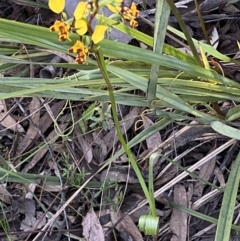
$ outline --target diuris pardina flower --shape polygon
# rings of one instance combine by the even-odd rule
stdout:
[[[77,53],[77,56],[75,60],[77,63],[81,64],[86,62],[87,52],[88,54],[88,48],[85,47],[83,43],[84,42],[82,42],[78,40],[77,40],[75,44],[67,51],[70,53]]]
[[[126,7],[123,8],[123,18],[126,20],[130,21],[130,25],[133,29],[134,28],[138,26],[138,23],[135,19],[139,16],[139,11],[138,11],[135,3],[133,2],[130,8]]]
[[[75,23],[74,27],[76,28],[76,32],[81,36],[87,33],[88,29],[88,23],[86,19],[90,11],[87,7],[88,5],[88,3],[86,2],[79,2],[74,12]]]
[[[70,25],[65,23],[66,22],[59,21],[61,20],[56,20],[54,24],[50,27],[50,31],[59,31],[58,35],[58,39],[61,41],[66,41],[64,40],[69,39],[69,35]]]
[[[91,3],[84,2],[80,2],[77,6],[74,12],[75,24],[76,32],[80,35],[84,35],[88,30],[88,22],[86,19],[88,16],[92,11],[95,6],[93,2]],[[105,31],[107,30],[107,26],[103,25],[96,25],[94,31],[92,35],[92,40],[95,44],[101,41],[104,37]]]
[[[77,6],[74,12],[75,24],[76,32],[81,36],[87,33],[88,29],[88,23],[87,19],[86,19],[93,9],[94,7],[94,3],[80,2]],[[98,24],[100,25],[96,25],[92,35],[92,42],[96,44],[105,38],[104,37],[106,31],[108,27],[105,25]]]
[[[108,4],[106,5],[110,11],[114,12],[115,13],[120,13],[125,20],[129,21],[131,27],[134,28],[138,26],[138,24],[136,20],[135,20],[139,15],[139,10],[137,10],[137,7],[135,3],[133,2],[130,8],[126,7],[127,6],[122,6],[122,0],[114,0],[116,1],[112,4]]]
[[[138,17],[139,15],[139,10],[137,10],[137,7],[135,3],[133,2],[130,8],[126,7],[123,8],[124,12],[123,13],[127,19],[128,16],[130,20],[130,18],[134,18],[134,19]]]

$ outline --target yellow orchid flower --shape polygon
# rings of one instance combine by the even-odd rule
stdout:
[[[75,44],[67,51],[70,53],[77,53],[77,55],[75,61],[76,62],[80,64],[87,62],[86,61],[87,54],[88,52],[88,48],[85,47],[83,43],[84,42],[82,42],[78,40],[77,40]]]
[[[123,17],[125,20],[130,21],[130,25],[132,28],[136,28],[138,26],[138,22],[135,20],[139,15],[139,10],[137,10],[137,7],[135,3],[133,2],[130,8],[126,7],[123,8]]]
[[[122,0],[115,0],[114,3],[108,4],[106,4],[107,8],[114,13],[118,13],[122,15],[123,19],[129,21],[132,28],[136,28],[138,25],[137,21],[135,20],[139,15],[139,10],[137,10],[137,7],[135,3],[134,2],[132,3],[130,8],[125,6],[122,6]]]
[[[97,25],[95,28],[94,33],[93,31],[92,39],[93,43],[97,44],[99,42],[104,39],[104,36],[106,31],[108,27],[109,26],[103,25]]]
[[[58,31],[59,31],[58,35],[58,39],[61,41],[66,41],[64,40],[69,39],[69,35],[70,25],[65,23],[65,22],[58,20],[56,20],[54,24],[49,28],[51,32]]]
[[[54,12],[58,14],[62,12],[65,6],[65,0],[49,0],[48,5],[50,9]]]
[[[123,8],[123,16],[125,20],[129,20],[137,18],[139,15],[139,11],[138,11],[135,3],[133,2],[130,8],[126,7]]]
[[[84,42],[82,42],[78,40],[77,40],[75,44],[67,51],[70,53],[77,53],[83,51],[85,47],[83,43]]]

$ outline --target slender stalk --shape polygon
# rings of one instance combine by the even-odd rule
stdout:
[[[197,1],[198,0],[194,0],[197,11],[197,12],[199,19],[201,27],[202,27],[203,33],[208,44],[211,45],[211,43],[208,35],[207,32],[205,25],[200,9],[199,5]]]
[[[151,213],[154,213],[155,208],[154,201],[151,197],[145,182],[143,178],[139,168],[135,160],[129,147],[125,141],[122,134],[117,114],[117,111],[115,99],[112,86],[109,78],[108,75],[103,55],[101,49],[99,48],[96,53],[96,58],[97,62],[102,74],[108,88],[111,105],[112,109],[113,117],[118,137],[128,157],[132,167],[134,170],[136,174],[148,202],[149,202]]]

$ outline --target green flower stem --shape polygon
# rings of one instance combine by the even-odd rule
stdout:
[[[151,208],[151,214],[156,217],[157,216],[156,211],[154,196],[154,186],[153,169],[155,157],[156,158],[160,156],[161,156],[161,154],[157,152],[156,152],[152,154],[149,159],[149,174],[148,179],[149,177],[149,184],[148,182],[150,196],[152,199],[153,204],[154,206],[153,211]]]
[[[135,160],[129,147],[126,143],[123,137],[120,126],[117,114],[117,111],[115,99],[112,86],[109,78],[108,75],[104,59],[103,54],[100,48],[96,51],[96,56],[97,62],[102,74],[108,88],[111,105],[112,109],[113,117],[118,137],[130,161],[131,165],[135,172],[139,181],[146,198],[149,203],[150,209],[152,214],[155,213],[155,207],[154,198],[151,197],[145,182],[143,178],[139,168]]]

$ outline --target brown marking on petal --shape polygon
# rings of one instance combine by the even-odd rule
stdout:
[[[66,31],[64,27],[60,26],[59,29],[60,32],[62,33],[66,33]]]
[[[81,64],[84,62],[84,59],[78,56],[77,56],[75,60],[76,63]]]
[[[137,13],[133,14],[133,17],[136,18],[140,15],[136,12]]]
[[[132,19],[130,22],[130,26],[133,28],[136,28],[138,26],[138,22]]]
[[[67,38],[66,34],[59,34],[59,37],[58,37],[60,41],[65,41]]]

